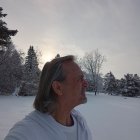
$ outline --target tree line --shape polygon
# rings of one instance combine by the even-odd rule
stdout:
[[[118,79],[116,79],[112,72],[107,73],[104,77],[104,89],[105,93],[107,93],[111,95],[121,95],[131,97],[140,96],[140,77],[136,74],[128,74],[124,75],[124,78]]]
[[[16,35],[18,31],[16,30],[9,30],[6,23],[3,20],[3,18],[8,15],[1,12],[3,11],[2,7],[0,7],[0,94],[11,94],[20,95],[24,96],[35,95],[37,91],[39,79],[41,71],[38,66],[39,66],[39,60],[38,53],[39,52],[35,51],[34,46],[29,46],[29,48],[27,52],[27,56],[25,57],[23,52],[21,51],[17,51],[17,50],[11,39],[11,36],[15,36]],[[87,53],[81,58],[77,57],[76,60],[79,65],[81,68],[87,81],[88,85],[86,90],[91,91],[95,93],[95,95],[100,92],[104,92],[109,94],[112,95],[135,96],[140,96],[140,77],[136,74],[127,74],[123,76],[125,77],[120,79],[116,79],[112,72],[107,73],[104,77],[101,72],[103,64],[106,60],[105,56],[100,53],[98,49],[93,52]],[[60,57],[58,53],[55,58]]]

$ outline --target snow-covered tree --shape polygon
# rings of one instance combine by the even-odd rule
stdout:
[[[102,54],[101,55],[97,49],[93,54],[93,52],[87,53],[85,55],[82,60],[82,63],[81,63],[86,71],[91,75],[93,83],[94,83],[94,88],[95,96],[98,91],[99,87],[98,88],[100,75],[102,65],[105,60],[105,58]]]
[[[140,96],[140,77],[136,74],[135,73],[133,79],[134,77],[134,81],[136,88],[137,95]]]
[[[83,74],[84,72],[84,76],[87,82],[87,86],[86,91],[91,91],[92,93],[95,89],[95,84],[92,78],[92,75],[88,73],[87,74],[84,70]],[[103,90],[103,79],[99,74],[98,79],[98,92],[102,92]]]
[[[112,94],[116,94],[117,86],[116,79],[112,72],[110,72],[106,74],[104,78],[104,88],[105,92],[112,95]]]
[[[39,66],[36,53],[33,46],[30,46],[28,50],[28,53],[25,59],[25,80],[29,82],[37,82],[39,78],[39,71],[38,64]]]
[[[35,51],[33,46],[30,46],[28,50],[28,53],[25,59],[24,71],[23,84],[22,82],[21,91],[20,89],[19,95],[35,95],[37,91],[38,84],[40,75],[40,71],[38,66],[39,64],[37,56],[37,53]]]
[[[8,15],[7,14],[3,14],[3,9],[4,8],[0,7],[0,92],[1,94],[6,93],[10,93],[12,92],[19,82],[22,76],[22,57],[20,53],[15,48],[15,47],[12,42],[11,37],[11,36],[15,36],[17,32],[17,30],[9,30],[6,22],[4,22],[2,18],[3,18]]]
[[[124,87],[122,89],[122,95],[124,96],[128,96],[132,97],[137,96],[140,94],[139,91],[140,93],[140,87],[139,82],[140,84],[140,77],[139,79],[138,75],[134,74],[136,75],[131,74],[127,74],[125,75],[124,76],[124,82],[125,80]]]
[[[4,62],[0,66],[0,90],[1,94],[10,94],[14,91],[16,87],[20,85],[22,78],[22,73],[23,67],[22,62],[23,58],[22,57],[22,53],[21,53],[16,50],[14,45],[12,44],[8,44],[11,46],[7,48],[6,54],[6,58]]]
[[[124,87],[125,81],[122,77],[121,79],[116,79],[116,83],[117,87],[116,91],[116,95],[121,95],[122,94],[122,90]]]

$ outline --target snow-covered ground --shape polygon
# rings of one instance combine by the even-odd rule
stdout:
[[[128,98],[117,96],[112,96],[101,94],[100,94],[96,96],[89,94],[87,94],[88,99],[88,103],[76,107],[83,115],[87,121],[91,129],[93,136],[94,140],[140,140],[140,98]],[[27,97],[7,96],[0,96],[0,140],[3,140],[9,129],[10,128],[12,127],[14,123],[20,120],[26,115],[33,110],[32,104],[34,99],[34,97]]]

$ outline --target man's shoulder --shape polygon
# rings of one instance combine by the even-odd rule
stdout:
[[[46,124],[46,123],[43,118],[45,114],[40,113],[37,111],[33,111],[30,113],[24,118],[20,121],[15,124],[10,130],[8,134],[5,139],[6,140],[13,140],[11,139],[17,140],[15,139],[22,140],[29,140],[33,139],[31,140],[41,139],[45,137],[50,137],[50,134],[48,133],[46,133],[49,129]],[[41,135],[38,135],[39,134]]]
[[[26,140],[27,139],[25,134],[29,135],[27,134],[30,133],[29,130],[30,132],[29,125],[30,127],[29,123],[27,128],[27,122],[24,121],[24,119],[18,122],[10,129],[8,134],[5,139],[6,140],[12,139],[10,140],[15,139]]]

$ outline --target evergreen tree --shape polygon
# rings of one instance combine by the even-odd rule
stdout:
[[[0,64],[1,66],[4,62],[5,64],[8,58],[9,52],[12,48],[8,48],[12,46],[11,43],[12,45],[11,36],[12,36],[16,35],[17,31],[18,30],[9,30],[7,27],[6,21],[5,23],[2,19],[2,18],[6,16],[7,16],[7,14],[3,14],[2,12],[3,10],[1,6],[0,9]]]
[[[111,94],[116,94],[117,86],[115,76],[111,73],[113,72],[110,72],[106,74],[104,80],[104,88],[105,92],[108,92],[106,93],[113,95]]]
[[[140,80],[138,76],[136,75],[133,76],[133,74],[126,74],[128,75],[124,75],[125,79],[124,88],[122,90],[122,94],[123,96],[127,96],[132,97],[140,95],[139,94],[139,87],[140,89],[139,85],[140,87],[139,82]]]
[[[7,24],[1,19],[4,18],[6,15],[7,17],[7,14],[3,14],[3,10],[1,6],[0,9],[0,94],[10,94],[14,91],[16,87],[20,85],[22,77],[23,67],[22,62],[22,54],[15,49],[15,47],[12,42],[11,37],[11,36],[15,36],[17,32],[17,30],[10,30],[7,28]]]
[[[125,83],[125,81],[122,77],[119,81],[119,79],[116,79],[116,86],[117,84],[116,94],[119,95],[120,94],[121,96]]]
[[[26,57],[25,64],[25,80],[29,82],[37,82],[39,77],[39,73],[38,62],[36,53],[33,47],[34,46],[30,46],[29,51],[28,49],[28,53]]]
[[[10,94],[14,91],[16,87],[20,86],[20,85],[22,78],[22,67],[23,69],[22,63],[23,57],[22,59],[22,54],[16,50],[14,45],[13,44],[9,44],[11,45],[7,48],[6,55],[5,63],[2,63],[0,66],[0,89],[1,93],[0,94]]]
[[[137,96],[140,96],[140,77],[136,74],[134,74],[134,78],[133,76],[134,80],[134,81],[136,88]]]
[[[26,57],[24,68],[24,76],[22,86],[20,90],[19,95],[27,96],[28,95],[35,95],[37,92],[38,85],[40,73],[40,71],[38,67],[38,62],[37,55],[35,51],[33,46],[30,46],[28,50],[28,53]]]
[[[12,36],[16,35],[17,31],[18,30],[9,30],[7,27],[6,21],[5,23],[2,19],[2,18],[8,15],[6,14],[4,14],[2,13],[3,9],[4,8],[0,7],[0,51],[4,51],[9,45],[11,42],[11,36]]]

